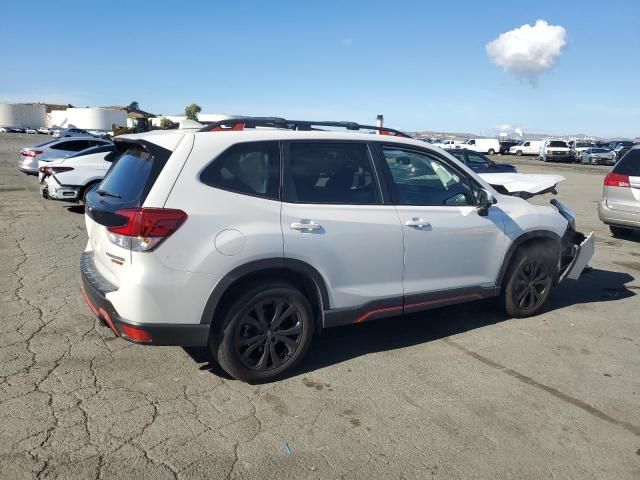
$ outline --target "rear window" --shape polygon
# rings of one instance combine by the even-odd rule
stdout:
[[[280,152],[278,142],[250,142],[234,145],[217,158],[202,171],[200,178],[203,183],[210,186],[234,192],[273,199],[279,199],[280,183]]]
[[[135,147],[128,150],[120,157],[118,162],[110,169],[100,185],[98,192],[102,192],[106,195],[113,198],[117,198],[118,203],[134,204],[140,201],[146,189],[146,187],[151,177],[154,157],[145,150],[139,147]]]
[[[640,149],[632,149],[623,157],[618,162],[614,168],[613,172],[618,174],[630,176],[640,176]]]
[[[57,139],[53,139],[55,140],[50,140],[36,145],[33,147],[31,148],[42,147],[43,147],[54,143],[60,141]]]
[[[73,158],[86,155],[99,153],[103,153],[113,151],[116,149],[115,145],[99,145],[101,146],[92,147],[82,150],[77,153],[72,155],[67,158]]]

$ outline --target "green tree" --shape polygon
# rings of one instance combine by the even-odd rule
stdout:
[[[138,111],[139,109],[139,103],[136,101],[132,101],[127,108],[128,111]]]
[[[177,127],[176,123],[171,120],[168,118],[163,118],[161,119],[161,123],[160,125],[162,129],[170,129],[175,128]]]
[[[198,105],[194,103],[191,104],[185,108],[185,114],[187,118],[188,119],[196,121],[198,120],[198,115],[201,111],[201,107]]]

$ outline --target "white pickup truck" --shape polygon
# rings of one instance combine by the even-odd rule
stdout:
[[[539,155],[541,146],[543,142],[541,141],[525,141],[518,145],[512,146],[509,150],[509,154],[514,154],[519,156],[524,155]]]

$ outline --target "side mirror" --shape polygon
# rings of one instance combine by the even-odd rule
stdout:
[[[489,208],[495,203],[495,199],[492,193],[491,193],[485,189],[480,189],[478,193],[478,202],[477,209],[478,215],[483,216],[488,216]]]

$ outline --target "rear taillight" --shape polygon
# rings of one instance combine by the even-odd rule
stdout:
[[[127,219],[125,224],[118,226],[107,226],[108,236],[113,244],[135,251],[150,251],[180,228],[187,218],[187,214],[180,210],[157,208],[136,208],[134,209],[123,209],[116,211],[116,214]]]
[[[44,177],[48,177],[48,176],[56,174],[74,170],[74,168],[72,167],[58,167],[44,166],[39,168],[39,171],[44,174]]]
[[[612,172],[607,175],[604,180],[604,186],[621,187],[630,187],[630,179],[628,175],[617,174]]]
[[[22,156],[31,157],[35,157],[43,153],[43,151],[37,150],[25,150],[27,151],[22,151],[21,154]]]

